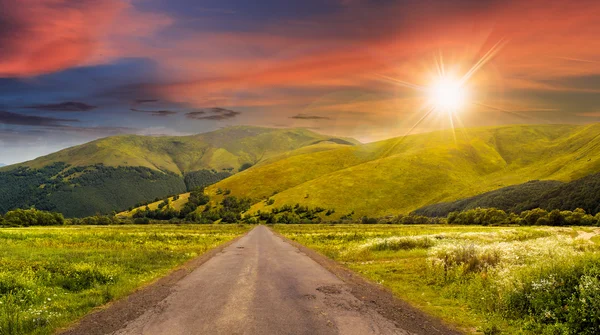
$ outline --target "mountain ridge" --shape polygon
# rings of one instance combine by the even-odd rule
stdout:
[[[275,203],[271,207],[260,201],[250,211],[268,210],[272,207],[297,204],[335,208],[339,215],[354,212],[358,215],[383,216],[390,214],[405,214],[426,205],[463,198],[503,187],[538,179],[574,180],[595,172],[600,172],[600,124],[586,125],[525,125],[475,128],[457,130],[455,142],[452,130],[413,135],[366,144],[359,146],[289,158],[276,162],[274,166],[258,166],[253,169],[224,180],[208,188],[209,194],[216,194],[217,189],[230,189],[232,194],[260,198],[271,197]],[[281,175],[290,176],[283,187],[264,186],[269,174],[279,181]]]
[[[30,166],[63,163],[82,170],[65,179],[70,188],[54,183],[49,184],[64,190],[78,191],[77,183],[81,175],[101,189],[103,180],[113,186],[112,179],[93,175],[99,171],[126,180],[125,174],[132,176],[132,183],[146,187],[156,172],[168,174],[162,181],[157,197],[163,198],[175,189],[182,193],[190,191],[190,186],[206,186],[206,192],[217,202],[226,194],[250,198],[254,204],[249,212],[268,211],[287,204],[336,209],[335,218],[350,214],[358,216],[382,216],[409,213],[425,206],[467,198],[513,185],[519,185],[531,180],[570,182],[600,172],[600,124],[585,125],[518,125],[445,130],[399,137],[376,142],[361,144],[348,139],[319,134],[303,129],[279,129],[252,127],[235,127],[193,136],[152,138],[130,135],[108,138],[69,149],[29,162]],[[119,163],[129,164],[133,170],[123,170]],[[127,201],[128,206],[120,206],[113,210],[123,210],[134,203]],[[175,188],[168,186],[169,180],[178,184]],[[146,197],[155,192],[146,188]],[[9,171],[16,167],[4,167],[1,171]],[[152,200],[136,198],[136,202]],[[86,194],[94,191],[90,185]],[[17,167],[28,171],[26,165]],[[76,195],[70,194],[70,199],[76,199]]]
[[[196,187],[202,187],[258,164],[275,161],[280,157],[286,157],[301,152],[316,152],[354,145],[357,140],[333,137],[298,128],[290,129],[238,126],[190,136],[161,136],[121,135],[104,138],[69,148],[26,162],[5,167],[0,169],[0,213],[11,209],[34,206],[39,209],[59,211],[68,216],[83,216],[121,211],[127,208],[146,201],[188,191]]]
[[[262,159],[270,158],[302,147],[333,140],[339,145],[354,145],[361,143],[353,139],[320,134],[303,128],[272,128],[248,126],[233,126],[210,132],[184,136],[151,136],[127,134],[107,137],[68,148],[28,161],[4,167],[3,171],[16,167],[40,168],[58,162],[63,162],[73,166],[85,166],[97,164],[103,164],[107,166],[140,166],[161,171],[168,171],[182,175],[187,172],[205,169],[237,169],[244,163],[258,164]]]

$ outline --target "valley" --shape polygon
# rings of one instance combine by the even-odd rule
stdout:
[[[119,136],[102,139],[0,170],[0,259],[5,265],[0,274],[0,334],[50,334],[59,329],[67,334],[140,334],[150,329],[152,334],[186,333],[191,329],[229,333],[243,330],[257,334],[287,329],[326,334],[378,333],[383,334],[509,334],[570,333],[593,334],[598,324],[593,319],[594,309],[581,301],[596,298],[600,207],[600,124],[484,127],[413,135],[366,144],[298,129],[235,127],[188,137]],[[187,298],[198,293],[197,301]]]

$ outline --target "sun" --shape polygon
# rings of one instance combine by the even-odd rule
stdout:
[[[440,112],[456,112],[465,106],[467,101],[467,91],[465,86],[459,80],[449,77],[440,77],[429,87],[429,99],[431,104]]]

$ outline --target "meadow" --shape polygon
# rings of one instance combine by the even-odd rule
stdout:
[[[172,225],[129,226],[92,226],[64,227],[14,228],[0,229],[0,334],[51,334],[58,328],[66,326],[94,308],[124,296],[166,274],[179,265],[209,250],[246,232],[250,226],[238,225]]]
[[[597,228],[571,227],[567,228],[545,227],[499,227],[432,225],[323,225],[273,225],[274,230],[291,239],[311,248],[391,290],[398,297],[468,333],[482,334],[599,334],[600,330],[600,247],[597,243],[600,239]]]

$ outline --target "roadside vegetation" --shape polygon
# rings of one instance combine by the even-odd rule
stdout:
[[[369,279],[387,287],[396,295],[423,310],[461,328],[469,333],[498,334],[600,334],[600,260],[599,231],[589,228],[448,226],[440,225],[273,225],[274,230],[341,263]]]
[[[127,225],[116,227],[66,227],[6,228],[0,230],[0,326],[0,334],[52,334],[56,328],[67,325],[96,307],[131,293],[134,289],[166,274],[174,267],[246,232],[249,228],[243,225],[169,225],[135,226]]]

